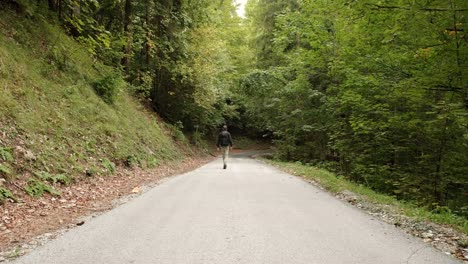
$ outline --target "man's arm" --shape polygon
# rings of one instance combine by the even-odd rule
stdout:
[[[230,133],[229,132],[228,136],[231,149],[232,149],[233,143],[232,138]]]

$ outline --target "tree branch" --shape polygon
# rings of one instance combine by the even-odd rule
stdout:
[[[431,8],[428,7],[424,8],[419,8],[416,10],[427,11],[445,12],[449,11],[460,12],[468,11],[468,9],[457,9],[439,8]],[[366,4],[366,5],[374,7],[378,9],[396,9],[409,10],[413,9],[411,7],[399,6],[390,6],[375,4]]]
[[[434,87],[428,88],[424,88],[425,90],[438,91],[457,92],[461,92],[467,88],[460,87],[456,87],[441,85],[439,85]]]

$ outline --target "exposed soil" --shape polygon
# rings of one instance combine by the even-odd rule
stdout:
[[[206,163],[214,158],[212,155],[193,158],[188,158],[181,162],[174,162],[148,170],[136,168],[131,169],[123,167],[119,167],[114,175],[98,177],[82,177],[73,184],[68,186],[55,186],[61,193],[60,197],[47,194],[39,198],[28,197],[22,189],[26,182],[17,181],[13,183],[16,197],[21,201],[17,203],[7,202],[0,206],[0,262],[25,254],[33,248],[77,225],[86,224],[86,219],[109,210],[122,203],[142,193],[146,190],[160,183],[163,178],[192,170]]]

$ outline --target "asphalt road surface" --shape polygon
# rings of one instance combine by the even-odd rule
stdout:
[[[228,168],[223,171],[220,159],[189,173],[171,178],[140,196],[117,208],[93,219],[15,261],[14,263],[55,264],[114,264],[136,263],[141,264],[245,264],[300,264],[399,264],[460,263],[455,259],[404,233],[391,225],[379,221],[296,177],[289,175],[263,163],[238,154],[229,160]]]

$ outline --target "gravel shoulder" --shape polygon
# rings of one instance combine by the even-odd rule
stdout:
[[[410,235],[419,239],[423,242],[439,250],[445,254],[450,255],[468,264],[468,249],[467,244],[468,240],[468,236],[462,232],[451,227],[406,216],[402,214],[400,209],[390,205],[373,203],[368,200],[365,196],[346,190],[336,193],[330,193],[339,199],[363,211],[372,217],[392,225]],[[320,183],[312,179],[299,174],[292,170],[275,165],[278,169],[294,175],[313,185],[322,190],[327,191]],[[264,155],[257,158],[263,159]]]

